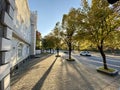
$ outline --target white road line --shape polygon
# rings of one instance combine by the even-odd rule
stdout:
[[[119,62],[120,64],[120,61],[108,59],[107,57],[107,60],[114,62]]]
[[[111,58],[106,58],[107,62],[109,59],[109,61],[116,62],[120,63],[120,61],[115,60],[111,60]],[[76,56],[81,56],[79,55],[78,55]],[[97,57],[95,58],[100,58],[98,57]],[[114,58],[113,56],[112,58]]]
[[[85,60],[89,62],[92,62],[99,63],[103,64],[103,62],[99,61],[89,60],[85,59],[82,61],[86,61]],[[120,68],[120,66],[116,65],[108,64],[107,65]],[[81,60],[82,60],[82,59],[81,58]]]
[[[118,58],[120,58],[120,57],[120,56],[116,56],[106,55],[106,59],[111,61],[116,62],[120,62],[120,60]],[[101,57],[101,55],[94,55],[97,56]],[[113,58],[114,59],[115,58],[115,60],[114,60],[110,60]],[[119,61],[116,60],[117,59],[118,59]]]

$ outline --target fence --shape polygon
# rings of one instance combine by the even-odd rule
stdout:
[[[41,50],[36,50],[36,54],[41,54]]]

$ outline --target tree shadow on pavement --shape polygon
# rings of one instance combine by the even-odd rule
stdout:
[[[26,62],[20,66],[18,70],[15,70],[13,71],[14,75],[11,74],[11,87],[13,85],[18,81],[25,75],[26,75],[28,71],[32,69],[33,66],[42,61],[51,56],[51,53],[49,56],[49,54],[45,56],[43,55],[42,54],[40,58],[30,59],[28,59],[30,60]],[[14,74],[14,72],[15,72],[15,73]]]
[[[86,73],[79,67],[78,67],[76,63],[75,63],[71,65],[74,67],[74,68],[79,74],[84,81],[86,85],[86,88],[89,88],[89,90],[95,90],[93,86],[92,87],[90,80],[89,82],[88,78],[91,79],[89,76],[89,74],[87,78],[85,74],[88,74]]]
[[[56,58],[53,62],[48,69],[41,78],[35,85],[32,89],[33,90],[41,90],[42,86],[43,86],[44,82],[49,74],[51,70],[57,59],[57,56]]]
[[[65,72],[65,73],[64,77],[62,78],[65,78],[65,79],[63,79],[63,83],[64,82],[68,82],[70,84],[69,85],[69,86],[65,83],[63,88],[62,85],[57,85],[61,87],[57,87],[59,88],[59,90],[71,88],[69,89],[74,90],[95,90],[95,89],[92,85],[93,82],[90,81],[91,77],[89,77],[89,75],[84,67],[77,65],[79,64],[75,61],[76,62],[69,62],[64,59],[67,58],[63,56],[60,62],[61,62],[61,70],[59,74],[60,74],[60,75],[59,77],[64,75],[61,75],[61,74]],[[67,81],[64,81],[65,80],[66,79],[69,80],[69,82]]]

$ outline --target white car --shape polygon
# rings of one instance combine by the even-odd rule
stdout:
[[[89,51],[82,51],[81,50],[80,55],[85,56],[91,56],[91,55]]]

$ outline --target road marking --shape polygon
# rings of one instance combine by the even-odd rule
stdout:
[[[103,62],[99,61],[91,60],[93,59],[89,60],[85,59],[83,61],[85,60],[89,62],[93,62],[103,64]],[[107,65],[120,68],[120,66],[116,65],[108,64]],[[82,59],[81,58],[81,60],[82,60]]]
[[[117,58],[120,58],[120,56],[112,56],[112,55],[106,55],[106,59],[110,61],[113,61],[113,62],[120,62],[120,59]],[[95,56],[98,56],[101,57],[101,55],[95,55]],[[114,59],[115,58],[115,60],[111,60],[113,58]],[[116,60],[117,59],[117,60]],[[118,60],[119,60],[119,61]]]
[[[120,61],[108,59],[107,60],[114,62],[120,62]]]
[[[119,62],[120,63],[120,59],[118,59],[118,56],[109,56],[109,55],[106,55],[106,59],[107,61],[109,60],[109,61],[112,61],[112,62]],[[94,55],[95,56],[95,58],[101,58],[101,55]],[[115,60],[113,60],[112,58],[115,58]],[[76,56],[80,56],[80,55],[76,55]],[[96,57],[97,56],[97,57]],[[99,57],[98,57],[99,56]],[[108,57],[107,56],[108,56]],[[120,57],[120,56],[119,57]],[[117,57],[117,58],[116,57]],[[117,60],[116,59],[117,59]],[[119,60],[119,61],[118,61]]]
[[[115,60],[117,59],[113,60],[113,58],[111,61],[111,58],[106,58],[106,61],[116,62],[120,63],[120,61]],[[98,58],[99,58],[99,57],[95,57]],[[102,57],[100,57],[100,58],[101,58]]]

